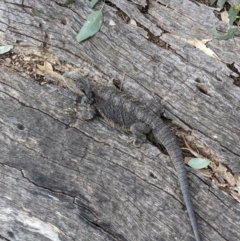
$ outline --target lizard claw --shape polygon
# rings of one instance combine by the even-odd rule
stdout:
[[[138,138],[137,139],[134,135],[132,138],[131,136],[127,142],[128,143],[133,143],[134,146],[138,148],[140,148],[142,144],[144,141],[145,140],[142,140]]]

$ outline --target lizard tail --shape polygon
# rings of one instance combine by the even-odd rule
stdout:
[[[177,141],[171,130],[169,130],[161,120],[158,120],[157,124],[156,121],[152,127],[154,136],[157,140],[158,141],[164,145],[174,165],[178,178],[180,186],[183,196],[188,213],[189,217],[195,237],[196,241],[201,241],[200,235],[199,235],[197,223],[195,214],[194,214],[192,202],[190,194],[189,187],[186,170],[181,150]]]

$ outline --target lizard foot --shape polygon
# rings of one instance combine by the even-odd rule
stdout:
[[[77,113],[75,108],[68,108],[63,111],[67,114],[69,121],[68,119],[69,126],[70,126],[74,125],[77,119]]]
[[[140,148],[143,143],[145,142],[146,138],[146,137],[142,139],[139,138],[135,136],[132,137],[131,136],[127,142],[129,143],[133,143],[134,146],[138,148]]]
[[[89,105],[79,105],[77,108],[77,117],[82,120],[88,120],[93,119],[93,118],[95,115],[95,108],[93,106]]]
[[[136,147],[140,147],[142,143],[146,141],[146,134],[150,132],[151,128],[149,126],[142,122],[137,122],[133,124],[132,124],[130,128],[130,130],[133,134],[133,139],[132,137],[133,143],[133,145]]]

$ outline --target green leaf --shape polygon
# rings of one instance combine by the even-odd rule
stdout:
[[[225,5],[226,0],[218,0],[217,4],[219,7],[223,7],[224,3]]]
[[[92,9],[99,0],[91,0],[90,5],[90,6]]]
[[[64,4],[69,5],[75,2],[75,0],[66,0],[66,3]]]
[[[235,9],[239,11],[240,11],[240,5],[236,5],[238,6],[235,6]]]
[[[201,158],[192,158],[188,163],[189,166],[195,169],[201,169],[205,168],[210,164],[210,160],[209,159]]]
[[[222,35],[218,33],[215,24],[213,27],[213,32],[216,38],[220,40],[227,40],[231,38],[235,34],[238,29],[239,28],[232,28],[228,30],[227,34],[223,35]]]
[[[41,14],[40,13],[36,8],[32,8],[32,13],[36,16],[41,18]]]
[[[212,5],[218,0],[210,0],[210,4]]]
[[[97,11],[92,13],[87,17],[87,21],[84,24],[80,31],[76,37],[77,41],[80,42],[88,38],[98,32],[101,27],[103,23],[103,15],[101,10],[99,10]]]
[[[5,46],[0,46],[0,54],[3,54],[10,51],[13,47],[12,45],[7,45]]]
[[[234,8],[236,7],[231,7],[229,10],[229,24],[232,25],[234,21],[235,21],[237,16],[239,12],[240,11]]]

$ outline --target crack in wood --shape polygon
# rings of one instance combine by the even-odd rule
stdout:
[[[11,241],[11,240],[5,237],[0,234],[0,238],[6,241]],[[11,233],[12,232],[8,231],[9,236],[11,237]]]
[[[74,203],[74,198],[75,200],[76,196],[71,195],[68,193],[61,191],[57,191],[48,187],[40,185],[34,182],[29,178],[25,176],[24,171],[23,169],[20,169],[20,171],[22,175],[23,178],[27,180],[27,181],[35,186],[49,191],[55,193],[59,194],[72,198],[73,200],[72,202]]]

